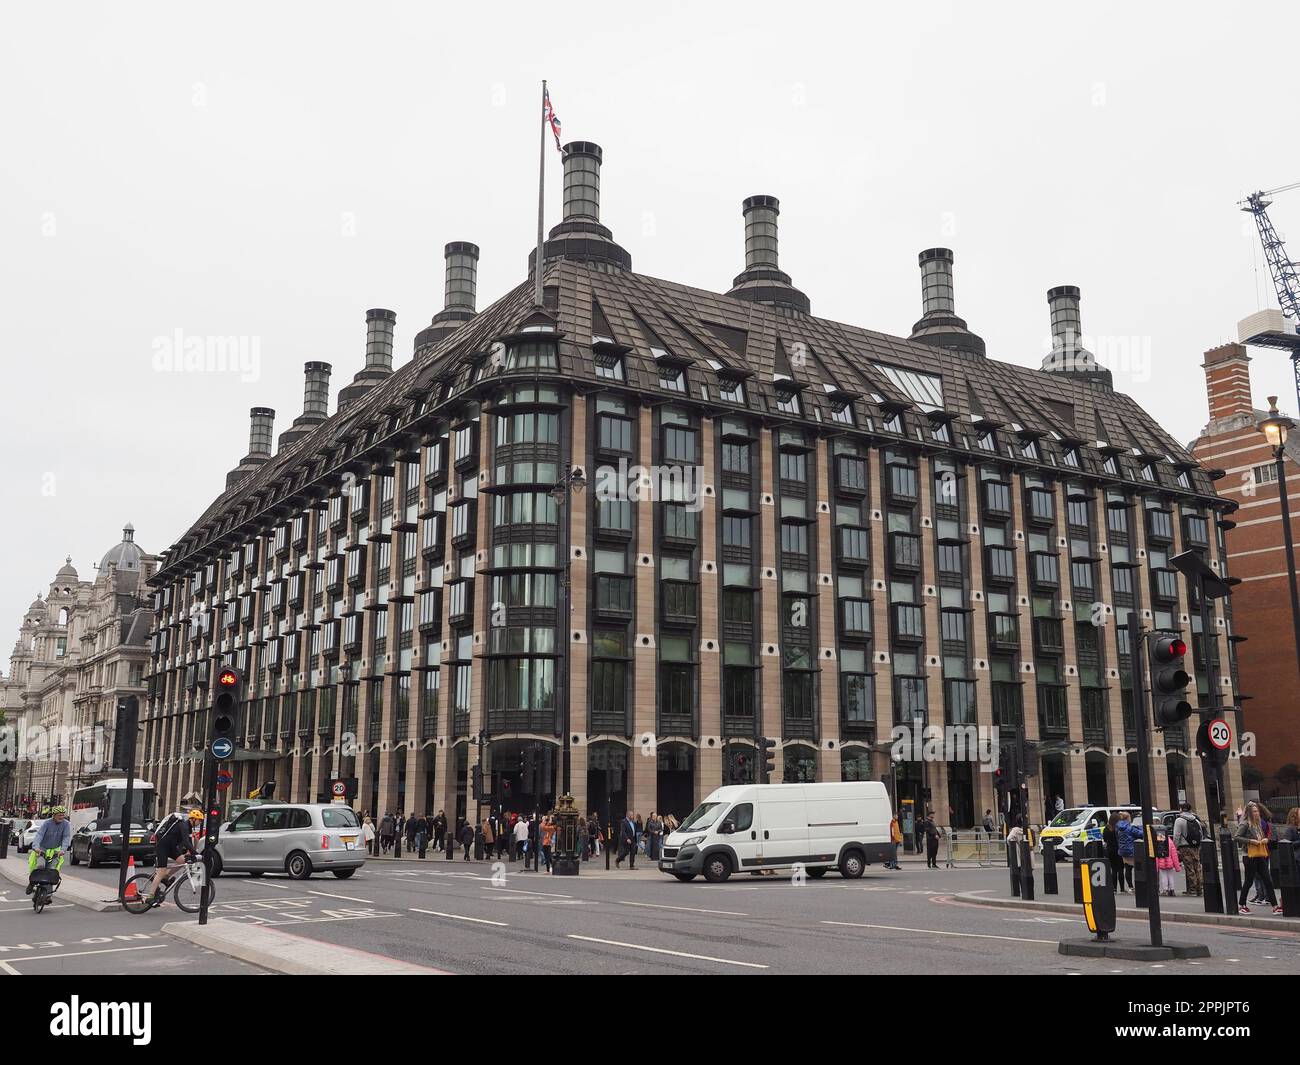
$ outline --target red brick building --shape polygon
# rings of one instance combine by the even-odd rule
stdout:
[[[1229,642],[1229,656],[1235,656],[1241,691],[1246,697],[1242,728],[1255,734],[1257,754],[1243,765],[1261,772],[1260,794],[1294,793],[1294,781],[1277,781],[1273,775],[1281,765],[1300,762],[1300,674],[1297,665],[1274,451],[1257,425],[1268,413],[1252,403],[1248,352],[1243,344],[1229,343],[1207,350],[1204,363],[1210,420],[1190,449],[1204,466],[1226,472],[1216,486],[1221,495],[1238,503],[1240,509],[1230,517],[1237,525],[1225,533],[1232,575],[1241,579],[1231,598],[1232,628],[1246,640]],[[1286,443],[1286,476],[1293,537],[1300,540],[1300,427]]]

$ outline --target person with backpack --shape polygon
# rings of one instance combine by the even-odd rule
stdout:
[[[1172,846],[1177,851],[1185,876],[1185,886],[1184,895],[1200,897],[1203,893],[1203,875],[1199,849],[1203,839],[1203,834],[1200,820],[1191,810],[1190,803],[1184,802],[1180,806],[1180,812],[1174,823],[1172,835]]]

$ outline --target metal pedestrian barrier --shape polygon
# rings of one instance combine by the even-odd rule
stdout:
[[[978,830],[957,831],[949,829],[945,831],[947,843],[945,863],[946,867],[966,866],[989,867],[1006,865],[1008,859],[1005,841],[1002,836]]]

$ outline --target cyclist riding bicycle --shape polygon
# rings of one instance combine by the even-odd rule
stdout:
[[[193,835],[202,826],[203,814],[199,809],[191,809],[186,819],[178,814],[170,815],[157,830],[156,839],[155,873],[149,889],[149,898],[156,896],[164,879],[182,867],[184,863],[171,864],[173,860],[184,854],[195,856]]]
[[[71,844],[72,831],[65,806],[56,806],[51,812],[51,817],[41,825],[34,839],[29,858],[29,872],[35,872],[40,856],[45,855],[47,866],[59,871],[63,866]],[[27,893],[31,893],[32,887],[29,882]]]

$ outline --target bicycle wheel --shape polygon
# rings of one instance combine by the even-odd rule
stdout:
[[[186,875],[182,872],[175,877],[171,889],[171,893],[178,907],[188,913],[199,913],[202,895],[202,889],[198,886]],[[215,900],[215,888],[210,879],[208,884],[209,898],[209,903]]]
[[[34,891],[32,899],[34,911],[38,914],[42,911],[48,900],[44,887],[38,885]]]
[[[127,895],[122,901],[123,908],[134,914],[144,914],[150,907],[147,897],[151,889],[153,875],[141,873],[131,878],[127,884]],[[132,887],[134,887],[134,897],[132,897]]]

